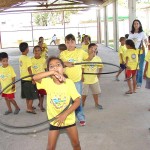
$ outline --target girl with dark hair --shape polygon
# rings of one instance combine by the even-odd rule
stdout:
[[[125,94],[129,94],[136,93],[136,73],[138,68],[139,70],[138,59],[138,55],[140,51],[141,50],[137,50],[133,41],[129,39],[125,41],[127,42],[125,43],[126,45],[127,50],[125,56],[126,72],[126,78],[128,79],[127,81],[129,89]],[[131,83],[131,78],[133,82],[133,84],[131,84]]]
[[[137,19],[136,18],[133,22],[131,32],[129,35],[128,39],[132,39],[134,42],[136,49],[140,49],[144,50],[143,40],[145,44],[147,47],[147,38],[143,30],[141,22]],[[137,88],[140,88],[142,84],[143,72],[144,60],[145,56],[145,52],[141,53],[143,54],[140,54],[139,58],[140,60],[139,67],[140,67],[137,73],[137,79],[136,77],[137,84]]]
[[[66,129],[66,130],[68,134],[74,150],[81,150],[80,144],[78,136],[78,133],[76,125],[75,110],[79,107],[80,103],[80,95],[77,91],[75,85],[71,79],[65,78],[63,74],[64,72],[64,64],[61,59],[60,59],[56,57],[50,57],[47,62],[47,72],[44,72],[34,75],[33,78],[36,82],[37,86],[37,88],[45,89],[47,94],[47,115],[49,120],[55,117],[57,119],[51,122],[50,123],[50,124],[48,136],[48,143],[47,150],[50,150],[55,149],[58,137],[61,129]],[[69,108],[62,113],[61,112],[70,104]],[[71,98],[74,101],[71,105],[70,103]]]

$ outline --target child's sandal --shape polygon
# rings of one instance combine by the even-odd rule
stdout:
[[[127,92],[124,93],[126,94],[132,94],[132,92],[131,91],[127,91]]]

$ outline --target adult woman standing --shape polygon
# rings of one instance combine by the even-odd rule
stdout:
[[[143,54],[140,54],[139,57],[140,62],[139,63],[139,68],[140,68],[137,72],[137,79],[136,77],[137,84],[137,88],[140,88],[142,84],[143,74],[143,68],[144,64],[145,52],[143,42],[143,40],[145,44],[147,47],[147,38],[143,30],[141,22],[137,19],[135,19],[132,24],[132,28],[130,33],[128,39],[132,39],[134,41],[136,49],[140,49],[143,50]]]

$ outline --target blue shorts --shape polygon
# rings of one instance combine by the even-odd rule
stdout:
[[[126,69],[126,65],[124,64],[120,64],[120,68],[123,70]]]

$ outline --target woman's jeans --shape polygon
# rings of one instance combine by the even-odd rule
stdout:
[[[83,110],[81,98],[80,99],[80,106],[75,110],[76,116],[77,117],[79,121],[85,121],[85,116]],[[82,82],[80,81],[78,82],[74,82],[77,90],[80,95],[82,96]]]
[[[143,69],[144,65],[145,54],[140,54],[139,59],[140,63],[139,61],[139,70],[137,72],[136,80],[137,82],[137,86],[142,86],[143,73]]]

